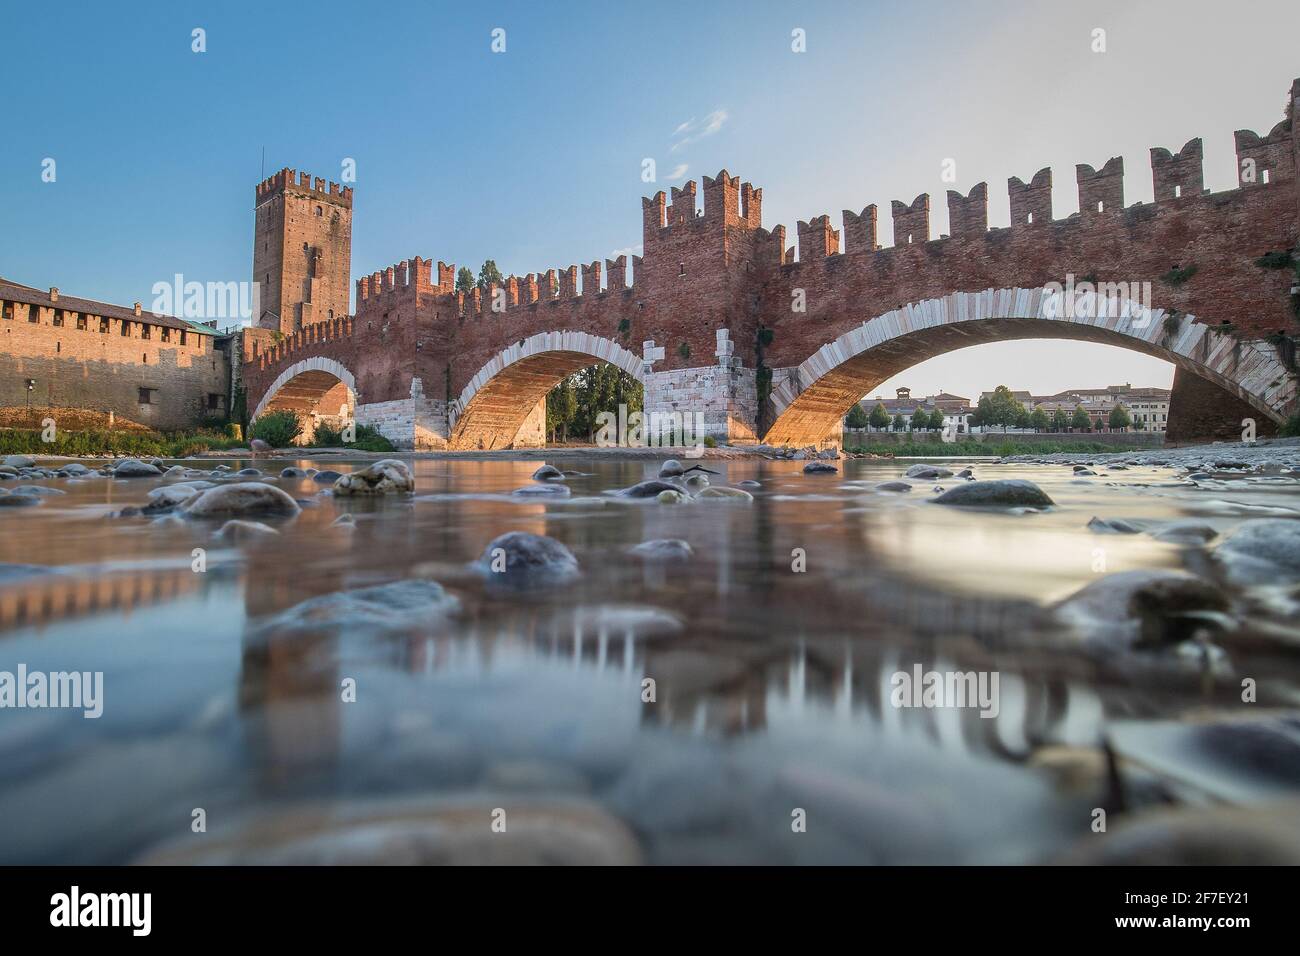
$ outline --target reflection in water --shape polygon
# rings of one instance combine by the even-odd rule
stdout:
[[[183,832],[193,806],[226,820],[249,820],[285,799],[350,801],[411,795],[583,792],[632,828],[652,862],[1011,862],[1050,858],[1088,827],[1075,808],[1108,800],[1105,778],[1083,794],[1058,791],[1034,763],[1045,748],[1096,748],[1109,718],[1166,716],[1232,697],[1235,683],[1175,668],[1153,678],[1127,660],[1101,661],[1075,650],[1046,607],[1092,579],[1099,545],[1111,569],[1182,566],[1186,552],[1143,535],[1098,537],[1084,528],[1089,518],[1172,519],[1192,508],[1157,472],[1130,471],[1125,488],[1080,484],[1059,473],[977,464],[984,477],[1033,477],[1060,505],[1043,515],[965,512],[927,504],[928,488],[908,496],[873,494],[871,484],[900,474],[895,463],[845,462],[842,476],[806,478],[795,463],[724,462],[720,481],[761,480],[753,503],[702,500],[676,507],[608,500],[600,494],[654,474],[651,463],[584,461],[569,501],[518,500],[508,493],[528,482],[537,462],[418,461],[415,499],[333,501],[309,480],[279,483],[309,506],[277,535],[218,551],[207,526],[106,516],[143,499],[153,482],[63,482],[67,495],[5,515],[0,562],[53,565],[0,575],[0,667],[104,669],[106,713],[96,726],[53,712],[1,713],[0,862],[123,862]],[[350,618],[316,632],[267,630],[267,622],[313,597],[414,578],[437,580],[458,602],[457,613],[390,627]],[[513,529],[556,537],[578,556],[583,577],[565,588],[505,595],[488,590],[470,565],[493,537]],[[1000,692],[996,718],[970,708],[895,708],[891,677],[920,665],[924,671],[997,672]],[[645,561],[627,549],[653,538],[685,538],[696,554],[682,563]],[[820,835],[788,842],[790,807],[816,808]],[[1275,505],[1291,487],[1239,490],[1237,502]],[[1269,657],[1271,679],[1296,687],[1295,660]],[[211,548],[207,572],[190,571],[192,548]],[[332,524],[345,511],[357,518],[354,531]],[[807,570],[792,570],[797,548]],[[1224,530],[1239,518],[1211,519]]]

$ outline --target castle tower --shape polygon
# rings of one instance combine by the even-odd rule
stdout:
[[[260,313],[255,324],[287,334],[314,323],[343,317],[349,313],[352,189],[286,168],[256,186],[253,281],[260,284]]]

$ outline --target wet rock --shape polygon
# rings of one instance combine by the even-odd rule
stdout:
[[[213,467],[213,471],[218,472],[228,472],[232,470],[230,465],[223,464],[219,464]]]
[[[200,842],[185,839],[156,849],[137,862],[144,864],[335,865],[539,865],[636,865],[642,860],[639,844],[629,829],[594,802],[573,798],[526,799],[516,792],[455,798],[432,795],[398,801],[313,804],[260,813],[227,829],[214,829]],[[507,834],[495,833],[491,825],[498,807],[507,810]]]
[[[531,476],[534,481],[559,481],[564,479],[565,474],[555,467],[549,464],[544,464],[535,471]]]
[[[753,479],[745,479],[737,482],[738,485],[746,487],[761,487],[761,482]]]
[[[693,554],[693,550],[688,542],[682,539],[653,539],[637,545],[629,549],[630,553],[646,559],[655,560],[673,561],[688,560]]]
[[[973,470],[968,467],[963,469],[956,474],[956,477],[964,479],[973,480],[974,478]]]
[[[118,478],[151,477],[156,477],[163,474],[157,466],[134,459],[126,459],[116,465],[113,471],[114,476]]]
[[[1223,541],[1215,548],[1214,557],[1223,567],[1231,580],[1246,584],[1278,583],[1279,575],[1291,580],[1300,579],[1300,520],[1261,518],[1243,522]]]
[[[235,476],[237,477],[250,479],[263,477],[263,472],[259,469],[252,467],[239,470]]]
[[[1139,534],[1141,529],[1122,519],[1105,519],[1095,516],[1085,525],[1091,532],[1102,534]]]
[[[1163,525],[1151,532],[1151,536],[1157,540],[1170,543],[1195,544],[1205,543],[1217,537],[1218,532],[1207,524],[1193,520],[1180,520]]]
[[[0,489],[0,507],[5,507],[18,508],[38,505],[43,501],[39,496],[23,494],[13,494],[6,490]]]
[[[684,469],[680,461],[673,459],[669,459],[662,464],[659,473],[660,478],[677,477],[683,475]]]
[[[633,498],[646,498],[655,497],[665,491],[680,491],[679,487],[664,481],[651,479],[621,490],[617,494],[622,497]]]
[[[875,490],[887,492],[900,492],[904,493],[912,491],[912,485],[904,481],[886,481],[875,486]]]
[[[820,459],[824,459],[837,460],[840,456],[838,450],[833,447],[819,451],[816,456]]]
[[[300,506],[290,495],[275,486],[259,482],[241,482],[214,487],[203,491],[184,505],[184,512],[188,517],[200,519],[259,516],[291,517],[300,513]]]
[[[183,480],[189,476],[189,469],[180,465],[176,465],[167,469],[163,474],[164,480]]]
[[[923,479],[940,479],[950,477],[954,474],[948,469],[924,464],[918,464],[909,467],[905,473],[905,477]]]
[[[413,492],[415,488],[414,478],[404,462],[394,459],[385,459],[373,463],[366,468],[341,477],[334,483],[333,490],[336,497],[395,494]]]
[[[697,495],[704,490],[710,487],[710,483],[709,479],[706,475],[699,473],[687,475],[685,481],[688,490]]]
[[[66,495],[68,493],[60,489],[38,485],[20,485],[9,489],[11,493],[32,495],[40,497],[50,497]]]
[[[543,484],[519,487],[512,492],[513,497],[522,497],[568,498],[572,492],[566,485],[555,483],[557,484]]]
[[[674,489],[661,491],[656,497],[657,501],[662,504],[678,504],[687,502],[689,499],[685,493]]]
[[[241,542],[260,539],[278,535],[278,531],[260,522],[235,519],[224,523],[214,536],[221,539],[236,542]]]
[[[286,479],[299,479],[308,477],[307,472],[296,467],[286,467],[280,472],[280,477]]]
[[[803,469],[803,474],[832,474],[838,472],[838,468],[826,462],[818,460],[807,462]]]
[[[1055,606],[1056,617],[1096,648],[1155,649],[1186,641],[1206,629],[1232,626],[1233,621],[1227,614],[1229,602],[1223,591],[1213,583],[1184,572],[1168,570],[1134,570],[1107,575],[1087,585]]]
[[[250,449],[253,454],[266,453],[273,450],[271,445],[262,439],[253,438],[250,442]]]
[[[312,475],[313,480],[319,483],[326,484],[332,484],[342,477],[342,473],[332,470],[321,470]]]
[[[1108,834],[1087,836],[1057,862],[1070,865],[1207,866],[1292,866],[1300,864],[1300,801],[1291,800],[1249,807],[1207,807],[1154,810],[1120,822]]]
[[[697,496],[701,499],[711,499],[718,498],[748,501],[753,501],[753,495],[743,489],[724,486],[710,486],[703,489]]]
[[[176,484],[156,488],[149,491],[147,497],[151,503],[171,507],[182,505],[199,493],[200,489],[188,484]]]
[[[1048,507],[1054,504],[1051,498],[1034,483],[1024,479],[1005,479],[968,482],[948,490],[933,501],[940,504],[975,507]]]
[[[11,466],[0,466],[0,478],[15,478],[19,476],[19,470]]]
[[[351,514],[343,514],[334,520],[331,526],[340,528],[346,530],[355,530],[356,526],[356,518]]]
[[[458,610],[459,602],[436,582],[424,579],[412,579],[375,586],[331,593],[309,599],[257,624],[251,632],[257,639],[278,638],[300,634],[320,635],[337,634],[373,636],[416,628],[427,630],[431,624],[440,622]]]
[[[33,468],[36,464],[35,460],[25,455],[8,455],[3,460],[3,465],[9,468],[18,469]]]
[[[562,543],[552,538],[524,532],[509,532],[494,539],[485,549],[478,563],[479,568],[491,583],[514,587],[529,587],[569,581],[579,575],[579,565],[571,551]]]
[[[1075,477],[1081,477],[1096,476],[1098,472],[1085,468],[1076,468],[1074,472]]]

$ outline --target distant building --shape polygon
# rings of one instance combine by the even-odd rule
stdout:
[[[1089,416],[1094,430],[1109,429],[1110,414],[1117,406],[1125,408],[1129,413],[1133,430],[1162,432],[1166,430],[1171,390],[1157,387],[1134,387],[1128,383],[1100,388],[1072,388],[1050,395],[1036,396],[1027,391],[1012,391],[1012,395],[1029,411],[1041,410],[1050,418],[1059,410],[1072,419],[1077,408],[1082,407]],[[993,395],[991,391],[981,392],[981,398]]]
[[[972,409],[969,399],[944,392],[922,398],[913,398],[908,387],[898,387],[894,398],[888,399],[879,396],[862,400],[858,403],[868,416],[877,405],[882,405],[891,418],[901,414],[909,423],[914,413],[919,409],[929,414],[939,410],[944,415],[944,427],[962,433],[969,431]]]

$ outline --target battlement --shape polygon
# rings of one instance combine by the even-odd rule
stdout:
[[[1015,176],[1008,178],[1008,190],[1012,227],[1046,224],[1052,222],[1052,195],[1053,175],[1050,167],[1045,167],[1037,172],[1027,184]]]
[[[437,284],[433,278],[433,262],[417,256],[356,280],[356,296],[359,310],[363,301],[400,290],[411,289],[418,293],[450,293],[454,285],[455,266],[446,264],[441,261],[437,263]]]
[[[311,348],[327,342],[349,338],[353,335],[354,326],[353,317],[343,317],[306,325],[291,334],[284,336],[268,347],[262,348],[258,340],[254,339],[251,344],[253,361],[260,370],[265,370],[287,360],[298,351]]]
[[[832,229],[828,215],[823,215],[808,221],[798,221],[797,226],[798,247],[801,260],[821,259],[839,252],[840,233]]]
[[[740,225],[753,229],[761,228],[762,190],[729,174],[724,167],[715,177],[703,177],[703,214],[697,211],[697,181],[689,180],[679,187],[670,187],[670,197],[661,191],[650,197],[643,197],[643,241],[647,249],[654,244],[665,230],[694,225],[707,230],[709,234],[721,236],[726,226]]]
[[[1276,125],[1266,136],[1261,137],[1252,130],[1242,129],[1234,132],[1239,182],[1242,187],[1292,179],[1296,175],[1293,134],[1294,117],[1290,115]]]
[[[1150,149],[1155,201],[1161,202],[1204,193],[1203,170],[1203,142],[1199,137],[1188,141],[1178,153],[1172,155],[1168,149],[1157,147]]]
[[[1115,213],[1123,209],[1123,180],[1124,172],[1123,157],[1112,157],[1099,171],[1086,164],[1076,164],[1076,178],[1078,190],[1080,213],[1086,219],[1098,214]]]
[[[289,189],[310,192],[327,200],[349,208],[352,206],[353,191],[351,187],[343,187],[319,177],[313,177],[310,173],[284,168],[258,184],[255,191],[256,205],[261,203],[276,193]]]
[[[896,200],[890,202],[894,225],[894,242],[895,246],[929,241],[930,235],[929,227],[930,197],[928,192],[917,196],[910,206]]]
[[[972,188],[966,196],[955,190],[947,190],[947,200],[949,211],[949,234],[953,237],[960,238],[977,237],[983,235],[988,230],[988,217],[987,182],[981,182]]]
[[[877,235],[878,210],[876,204],[865,207],[859,214],[847,209],[841,211],[845,253],[872,252],[878,248]]]

